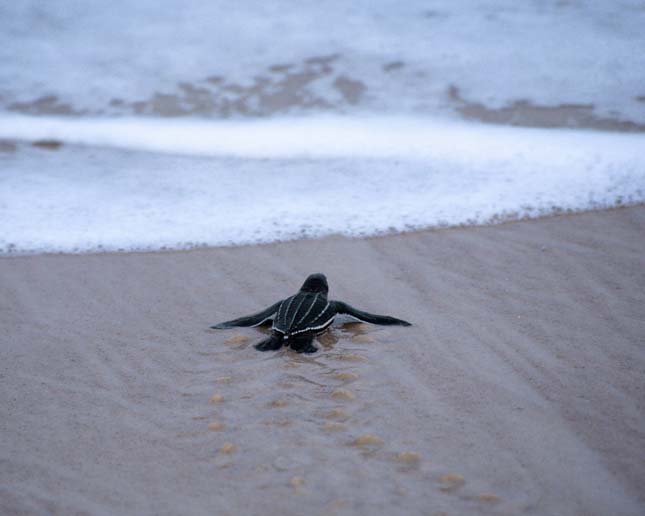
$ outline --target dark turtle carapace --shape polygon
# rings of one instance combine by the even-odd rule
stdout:
[[[260,351],[279,350],[283,345],[288,345],[295,351],[302,353],[312,353],[318,350],[312,343],[315,336],[323,332],[330,326],[337,315],[343,314],[360,321],[380,325],[394,325],[411,326],[408,322],[393,317],[368,313],[357,309],[341,301],[328,300],[328,283],[324,274],[317,273],[309,276],[296,294],[278,302],[258,313],[210,326],[214,329],[226,329],[236,327],[254,327],[272,322],[271,333],[269,337],[254,346]]]

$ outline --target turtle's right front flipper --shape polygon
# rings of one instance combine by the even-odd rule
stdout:
[[[392,325],[411,326],[411,323],[391,316],[374,314],[360,310],[340,301],[332,301],[331,304],[336,313],[348,315],[360,321],[378,325]]]
[[[227,329],[235,327],[251,327],[258,326],[274,318],[282,301],[280,301],[258,313],[228,321],[217,324],[210,327],[212,329]]]

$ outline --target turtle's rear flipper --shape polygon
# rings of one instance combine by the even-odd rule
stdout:
[[[341,301],[332,301],[331,303],[338,314],[345,314],[350,316],[363,322],[380,325],[391,325],[412,326],[409,322],[389,316],[373,314],[359,310]]]
[[[303,335],[299,335],[295,337],[291,337],[289,340],[290,347],[298,353],[314,353],[319,350],[312,343],[315,336],[314,334],[305,334]]]
[[[280,301],[258,313],[217,324],[210,327],[212,329],[227,329],[235,327],[251,327],[258,326],[273,319],[282,301]]]
[[[283,335],[276,332],[273,332],[269,337],[263,340],[254,346],[256,350],[263,351],[273,351],[278,350],[282,347],[284,338]]]

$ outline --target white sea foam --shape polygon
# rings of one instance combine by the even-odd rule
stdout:
[[[305,79],[307,92],[338,108],[335,79],[342,76],[363,83],[367,89],[357,105],[340,104],[341,109],[372,112],[437,114],[451,109],[446,93],[451,84],[458,87],[467,99],[497,108],[522,99],[541,105],[578,104],[591,106],[598,115],[645,123],[645,76],[645,11],[641,0],[570,2],[557,1],[473,0],[453,3],[442,0],[408,0],[290,2],[285,0],[229,2],[214,0],[152,0],[96,2],[81,0],[25,0],[0,3],[0,109],[22,109],[15,104],[29,103],[44,96],[56,96],[57,102],[77,112],[105,113],[118,109],[111,101],[127,103],[150,100],[156,93],[181,95],[183,84],[208,90],[214,85],[205,79],[217,75],[234,87],[252,85],[257,77],[275,78],[271,65],[290,64],[296,69],[313,56],[337,56],[331,73]],[[216,91],[212,95],[239,101],[234,90]]]
[[[241,158],[330,158],[334,157],[379,158],[395,157],[405,159],[415,158],[484,161],[535,160],[548,167],[551,161],[573,161],[581,159],[592,162],[596,158],[622,162],[641,161],[645,136],[641,134],[627,134],[592,131],[517,128],[408,117],[330,117],[275,119],[259,119],[252,121],[200,121],[180,119],[120,118],[92,119],[5,116],[0,118],[0,138],[32,141],[41,140],[55,140],[67,143],[189,155],[218,156],[233,156]]]
[[[288,119],[247,122],[209,122],[138,119],[80,119],[0,118],[0,138],[18,140],[56,139],[68,144],[56,152],[24,146],[0,158],[0,250],[20,252],[179,248],[197,245],[229,245],[338,234],[354,236],[438,226],[485,223],[505,218],[533,217],[561,210],[577,210],[645,202],[645,139],[642,135],[584,131],[507,128],[397,117]]]

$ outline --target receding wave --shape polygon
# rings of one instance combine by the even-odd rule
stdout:
[[[462,160],[468,157],[479,160],[517,160],[521,155],[528,159],[534,159],[559,160],[593,155],[602,160],[639,161],[645,137],[639,134],[606,133],[566,129],[548,130],[490,126],[420,118],[381,116],[363,117],[323,117],[228,121],[212,121],[136,118],[79,119],[17,116],[0,117],[0,139],[9,140],[46,141],[167,153],[209,156],[233,156],[242,158],[347,157],[376,158],[390,157],[409,158],[450,158]],[[544,154],[558,152],[559,157]]]
[[[337,234],[360,236],[432,227],[490,223],[495,221],[645,202],[645,139],[642,135],[585,131],[509,128],[400,117],[343,118],[333,117],[246,121],[186,121],[163,119],[71,119],[16,117],[0,118],[0,139],[13,143],[17,150],[4,154],[0,200],[0,249],[5,253],[183,248],[204,245],[233,245]]]

